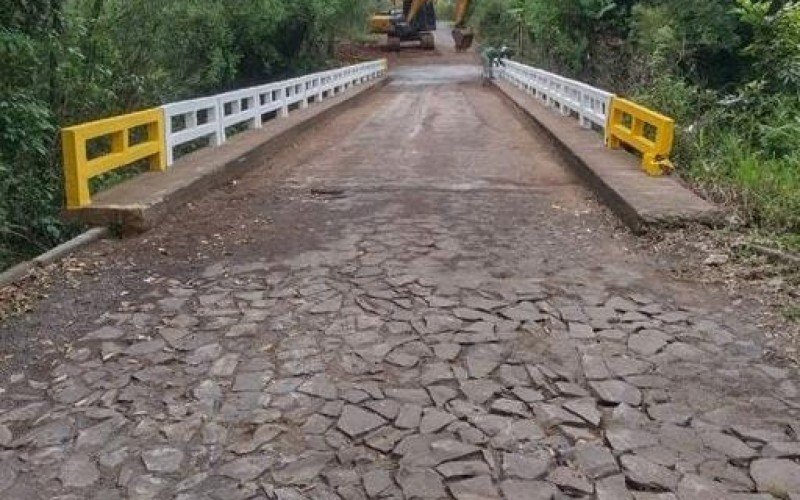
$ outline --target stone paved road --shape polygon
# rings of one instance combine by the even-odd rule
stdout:
[[[283,170],[253,172],[230,190],[214,193],[151,234],[108,244],[109,269],[71,289],[59,290],[32,315],[5,328],[8,335],[62,334],[52,351],[30,352],[31,365],[6,376],[0,398],[0,497],[79,499],[397,498],[516,499],[586,498],[651,500],[800,498],[798,372],[763,358],[758,331],[737,308],[722,303],[713,290],[694,289],[667,279],[644,255],[625,249],[632,241],[579,186],[550,151],[491,92],[472,79],[475,69],[453,66],[426,70],[404,68],[393,83],[358,109],[347,111],[301,145]],[[206,249],[215,238],[231,243],[219,253]]]

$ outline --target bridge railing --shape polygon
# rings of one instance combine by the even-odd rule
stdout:
[[[512,83],[534,95],[545,104],[558,110],[565,115],[576,114],[582,126],[590,128],[594,125],[605,130],[613,94],[578,81],[566,78],[559,75],[511,61],[505,60],[505,67],[501,69],[501,74]]]
[[[537,68],[506,59],[496,71],[497,75],[519,88],[531,94],[547,106],[555,109],[565,116],[575,115],[584,128],[597,128],[603,131],[606,145],[611,148],[619,148],[625,145],[639,152],[642,157],[642,167],[649,175],[661,175],[673,169],[669,159],[674,137],[674,122],[669,118],[604,90]]]
[[[167,164],[170,165],[174,163],[174,151],[176,147],[204,138],[208,139],[210,145],[215,146],[222,144],[223,140],[221,135],[220,120],[217,99],[211,97],[183,101],[162,106],[166,128],[165,133]]]
[[[198,141],[205,140],[207,146],[219,146],[229,139],[231,128],[261,128],[264,120],[275,116],[286,117],[293,107],[306,108],[310,101],[318,102],[351,87],[383,76],[387,69],[386,60],[375,60],[346,67],[315,73],[292,79],[236,90],[213,96],[166,104],[158,108],[105,119],[65,128],[62,132],[64,176],[68,208],[79,208],[92,202],[88,182],[92,177],[117,169],[146,158],[151,161],[151,170],[163,170],[174,163],[180,148],[195,148],[204,146]],[[98,139],[109,144],[94,144]]]
[[[228,140],[228,128],[244,125],[248,129],[261,128],[262,124],[261,118],[259,113],[258,96],[254,89],[248,88],[229,92],[222,94],[217,97],[218,105],[218,109],[221,115],[220,125],[223,141]]]

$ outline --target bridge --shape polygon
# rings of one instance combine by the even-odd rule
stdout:
[[[800,381],[796,369],[767,354],[767,342],[748,303],[732,304],[723,290],[677,280],[640,243],[635,233],[663,225],[714,219],[720,213],[670,176],[650,176],[667,168],[669,120],[604,91],[509,61],[487,82],[474,54],[450,54],[445,46],[441,54],[401,56],[389,66],[379,61],[114,118],[64,131],[70,216],[131,231],[126,238],[97,240],[78,250],[33,310],[0,326],[5,356],[0,404],[0,497],[12,499],[456,498],[741,499],[793,498],[800,493]],[[92,196],[89,178],[135,160],[148,160],[150,171]],[[109,143],[86,146],[104,135]]]

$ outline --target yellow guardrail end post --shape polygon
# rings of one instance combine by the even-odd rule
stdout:
[[[659,127],[659,133],[657,138],[656,149],[658,152],[666,157],[671,153],[674,141],[674,129],[675,127],[674,122],[671,118],[663,117],[665,119]]]
[[[163,109],[154,109],[153,111],[157,118],[157,119],[148,126],[148,137],[154,137],[158,144],[158,153],[149,159],[151,171],[165,172],[167,169],[166,152],[165,135],[165,121]]]
[[[64,129],[62,132],[62,157],[64,169],[66,204],[69,209],[79,208],[90,203],[90,196],[88,180],[85,176],[86,150],[85,143],[80,136],[77,131],[70,129]]]
[[[617,149],[625,144],[639,151],[642,156],[642,168],[648,175],[657,176],[664,175],[672,171],[674,167],[669,158],[674,139],[674,121],[670,118],[648,109],[633,102],[615,96],[612,99],[607,121],[605,141],[608,148]],[[646,132],[646,126],[655,130],[655,137],[649,136]]]
[[[62,155],[65,184],[66,204],[69,209],[76,209],[91,204],[91,196],[89,188],[89,179],[140,160],[147,160],[151,171],[165,171],[167,167],[165,137],[165,121],[163,109],[153,108],[147,110],[85,123],[62,129]],[[90,147],[89,142],[107,136],[108,151],[90,160],[88,154]],[[131,132],[138,127],[145,127],[147,138],[143,143],[131,145]]]

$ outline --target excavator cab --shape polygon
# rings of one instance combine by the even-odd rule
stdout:
[[[396,4],[396,8],[373,16],[370,20],[370,32],[387,34],[389,50],[399,50],[401,41],[419,41],[422,48],[429,49],[434,49],[434,33],[437,23],[435,5],[435,0],[402,0],[402,9]],[[471,47],[474,39],[473,31],[465,25],[471,0],[457,0],[455,8],[455,15],[452,33],[457,51],[465,51]]]

